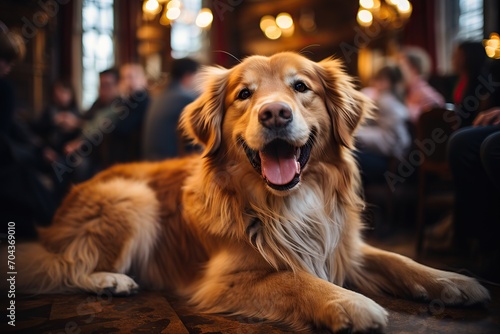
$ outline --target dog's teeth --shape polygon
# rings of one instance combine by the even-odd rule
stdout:
[[[301,150],[299,147],[296,152],[296,157],[299,158],[300,156]]]
[[[296,174],[300,174],[301,170],[301,167],[299,162],[297,160],[296,163]]]

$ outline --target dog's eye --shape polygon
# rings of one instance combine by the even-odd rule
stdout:
[[[308,90],[308,88],[305,84],[305,83],[301,81],[298,81],[293,84],[293,88],[298,92],[304,92]]]
[[[247,88],[244,88],[239,92],[238,97],[239,100],[243,100],[247,99],[252,95],[251,91]]]

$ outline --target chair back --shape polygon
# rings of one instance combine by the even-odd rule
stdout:
[[[454,111],[446,108],[434,108],[421,114],[416,125],[416,146],[425,156],[424,164],[434,163],[435,164],[447,164],[447,143],[452,133],[456,130],[458,123]]]

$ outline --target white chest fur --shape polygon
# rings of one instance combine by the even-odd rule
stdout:
[[[321,278],[331,281],[335,281],[335,258],[334,253],[338,245],[344,222],[346,218],[345,212],[331,200],[332,194],[325,194],[323,189],[303,186],[289,197],[267,198],[266,203],[253,203],[252,207],[257,219],[248,227],[247,232],[252,243],[267,261],[276,268],[281,268],[285,265],[293,270],[304,270]]]

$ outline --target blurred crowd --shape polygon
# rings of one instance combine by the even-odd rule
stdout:
[[[51,86],[49,104],[32,120],[21,119],[16,112],[16,91],[7,77],[15,63],[23,58],[24,50],[22,41],[17,39],[15,34],[0,34],[0,157],[0,181],[2,185],[0,192],[2,217],[15,222],[20,235],[34,235],[34,226],[49,224],[56,208],[72,185],[87,180],[100,171],[114,164],[147,160],[154,161],[178,156],[195,150],[177,130],[178,119],[183,108],[195,99],[194,79],[199,67],[197,61],[187,58],[172,61],[169,80],[164,90],[154,99],[150,96],[144,69],[140,64],[132,63],[125,64],[118,68],[111,68],[99,73],[98,97],[88,110],[80,110],[71,81],[67,78],[59,78]]]
[[[369,86],[361,90],[374,101],[377,107],[376,115],[357,132],[358,156],[362,169],[365,184],[384,181],[384,171],[388,170],[388,165],[393,158],[402,159],[408,153],[414,139],[419,119],[422,114],[431,110],[451,108],[454,112],[448,121],[458,130],[472,125],[480,114],[496,114],[495,107],[500,107],[498,62],[488,61],[483,46],[480,42],[463,42],[457,46],[451,60],[457,79],[451,102],[427,82],[431,71],[431,59],[423,49],[412,47],[405,47],[395,58],[386,60],[388,64],[379,69],[372,78]],[[488,79],[492,84],[486,86]]]
[[[450,98],[446,98],[427,82],[431,66],[429,57],[424,50],[412,47],[405,48],[374,75],[369,86],[361,90],[373,99],[377,107],[374,117],[357,131],[357,157],[361,170],[365,190],[371,186],[392,183],[387,177],[389,171],[397,172],[404,161],[422,169],[425,161],[434,159],[438,145],[444,143],[442,162],[425,165],[428,172],[452,181],[453,209],[427,232],[425,236],[436,241],[438,247],[462,254],[483,254],[478,259],[488,259],[488,264],[484,265],[496,278],[500,278],[500,248],[495,238],[500,231],[500,213],[497,206],[500,201],[500,60],[489,60],[481,42],[461,42],[450,59],[457,79]],[[418,190],[418,223],[423,225],[425,221],[424,190],[426,179],[421,172],[401,177],[401,183],[413,177],[413,187]],[[433,185],[426,188],[436,188],[440,177],[433,177]],[[419,138],[426,133],[427,138]],[[427,118],[431,113],[433,118]]]

